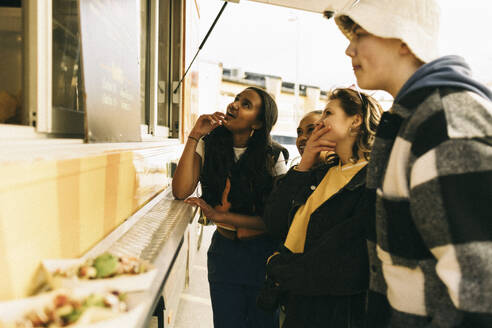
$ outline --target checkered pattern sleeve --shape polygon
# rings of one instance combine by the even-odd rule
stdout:
[[[412,160],[408,171],[409,184],[409,205],[413,222],[423,241],[436,260],[435,273],[444,284],[454,307],[462,311],[465,321],[476,323],[475,327],[488,326],[492,321],[492,126],[492,108],[489,102],[473,94],[460,92],[443,96],[442,101],[444,110],[438,111],[421,123],[410,146]],[[430,289],[429,283],[424,289]]]

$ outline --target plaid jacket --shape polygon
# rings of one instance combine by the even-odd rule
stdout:
[[[375,224],[369,235],[370,280],[369,311],[373,316],[371,327],[492,327],[492,106],[490,101],[469,91],[445,87],[420,90],[395,105],[391,111],[383,114],[368,170],[368,187],[376,191],[376,209]]]

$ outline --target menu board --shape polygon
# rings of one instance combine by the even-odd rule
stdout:
[[[125,142],[140,141],[140,83],[139,58],[140,36],[139,0],[79,0],[82,56],[82,67],[85,90],[86,138],[87,142]]]

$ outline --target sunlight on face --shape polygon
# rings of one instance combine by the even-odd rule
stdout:
[[[325,134],[322,138],[331,141],[338,143],[336,144],[346,141],[350,138],[350,129],[354,121],[354,117],[357,115],[352,116],[348,116],[342,108],[341,103],[339,99],[329,101],[322,114],[321,121],[323,125],[331,127],[331,130]]]
[[[390,83],[393,79],[393,68],[398,66],[401,59],[399,55],[399,51],[402,41],[395,39],[387,39],[378,37],[371,34],[359,26],[355,26],[353,33],[353,37],[345,53],[352,59],[352,66],[359,86],[364,89],[375,90],[384,90],[388,91]]]
[[[260,96],[253,89],[246,89],[235,97],[234,101],[228,105],[224,122],[224,126],[230,131],[234,133],[248,133],[259,124],[257,117],[261,111],[262,101]]]

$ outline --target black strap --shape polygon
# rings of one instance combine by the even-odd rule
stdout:
[[[176,93],[180,86],[183,80],[184,79],[195,60],[198,54],[206,42],[211,32],[215,26],[218,20],[225,8],[228,2],[226,0],[211,26],[208,31],[204,39],[200,45],[193,59],[183,75],[181,79],[173,92],[174,93]]]

